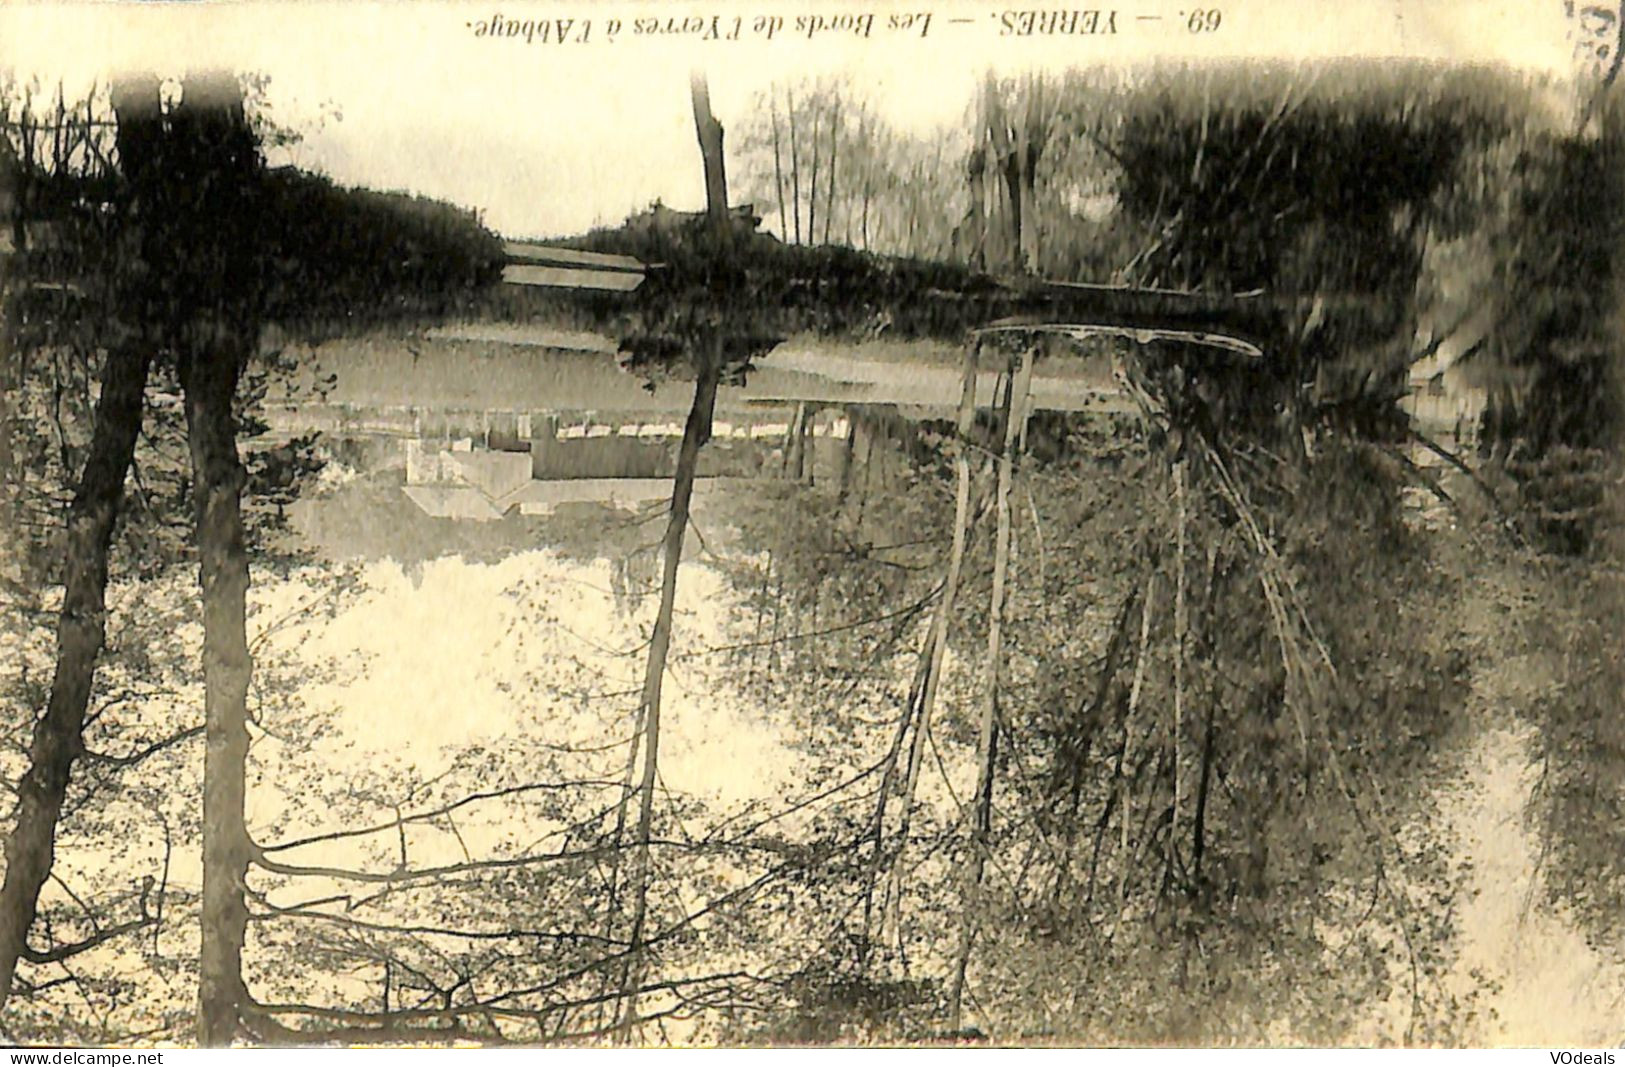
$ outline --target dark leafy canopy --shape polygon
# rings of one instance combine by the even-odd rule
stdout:
[[[486,314],[606,331],[622,343],[630,368],[653,377],[690,375],[689,355],[699,340],[720,328],[725,335],[725,379],[738,377],[753,359],[796,332],[813,331],[826,336],[864,337],[886,330],[905,336],[962,336],[966,328],[991,318],[1002,297],[997,282],[952,265],[875,257],[843,247],[785,245],[736,218],[732,234],[720,240],[703,218],[657,208],[616,228],[598,230],[568,243],[589,251],[632,256],[651,267],[643,284],[630,295],[528,290],[501,293]]]
[[[1211,74],[1187,70],[1161,71],[1154,91],[1132,93],[1123,101],[1121,122],[1101,136],[1119,168],[1116,190],[1121,206],[1137,218],[1167,223],[1168,237],[1146,255],[1139,279],[1167,285],[1304,290],[1310,282],[1370,291],[1395,278],[1391,267],[1367,255],[1396,211],[1408,211],[1392,240],[1404,240],[1411,225],[1463,225],[1459,199],[1440,196],[1455,191],[1456,169],[1470,149],[1506,135],[1517,108],[1529,108],[1524,89],[1498,72],[1411,64],[1355,64],[1341,64],[1327,86],[1311,71],[1287,68],[1239,69]],[[1304,274],[1298,247],[1307,237],[1329,242],[1349,235],[1357,240],[1344,257],[1314,261],[1315,272]]]
[[[1500,212],[1487,242],[1495,266],[1488,279],[1492,312],[1482,345],[1470,354],[1472,369],[1489,392],[1479,442],[1492,477],[1504,477],[1516,493],[1516,517],[1534,545],[1573,556],[1617,548],[1618,512],[1608,487],[1618,484],[1618,448],[1625,409],[1621,378],[1619,277],[1622,230],[1617,206],[1625,199],[1625,109],[1615,97],[1593,114],[1593,124],[1575,134],[1542,134],[1522,141],[1504,166]]]
[[[690,359],[698,340],[721,328],[725,341],[725,377],[738,378],[753,359],[788,337],[802,333],[857,340],[878,336],[964,341],[971,331],[997,321],[1111,323],[1128,326],[1173,327],[1225,332],[1263,344],[1282,333],[1282,305],[1265,299],[1232,296],[1229,291],[1200,294],[1156,293],[995,277],[962,265],[874,255],[845,247],[786,245],[742,220],[723,242],[708,232],[703,220],[656,207],[653,212],[569,242],[585,250],[631,256],[650,266],[646,281],[630,295],[532,289],[500,292],[480,311],[483,315],[604,331],[620,341],[630,369],[654,378],[692,375]]]
[[[1596,139],[1546,139],[1523,150],[1515,167],[1518,186],[1503,271],[1506,290],[1520,295],[1503,309],[1486,355],[1525,378],[1527,384],[1520,397],[1505,396],[1488,431],[1496,444],[1516,438],[1538,454],[1557,447],[1589,448],[1610,446],[1618,431],[1620,397],[1610,381],[1616,349],[1616,257],[1622,231],[1614,207],[1625,193],[1625,114],[1616,104],[1607,116],[1612,128]]]
[[[18,143],[0,155],[14,185],[18,254],[6,258],[6,269],[33,284],[11,286],[5,322],[20,378],[19,399],[30,416],[8,420],[13,474],[44,485],[59,484],[78,459],[93,381],[106,347],[139,327],[157,348],[142,440],[158,444],[138,450],[136,491],[127,503],[125,546],[137,542],[143,571],[177,555],[185,525],[168,505],[183,498],[186,484],[174,362],[175,331],[194,307],[213,305],[236,319],[265,322],[259,359],[248,366],[238,412],[240,435],[263,429],[251,412],[269,382],[292,365],[285,345],[389,326],[412,326],[450,316],[500,279],[502,244],[471,212],[419,197],[347,188],[292,168],[268,169],[262,163],[258,127],[230,131],[230,144],[201,146],[167,133],[177,116],[165,113],[151,153],[154,168],[176,180],[139,183],[119,158],[103,92],[66,108],[76,124],[54,140],[24,123],[43,121],[23,113],[11,134]],[[268,488],[272,503],[285,503],[299,474],[312,466],[307,441],[252,456],[253,492]],[[231,159],[230,181],[196,181],[216,147]],[[181,257],[166,250],[179,246],[209,251]]]
[[[56,240],[30,254],[28,268],[34,276],[79,287],[112,279],[157,318],[174,318],[177,308],[214,304],[252,314],[294,337],[314,339],[386,325],[436,320],[458,310],[499,279],[503,260],[500,241],[472,212],[421,197],[348,188],[290,167],[266,169],[257,138],[250,127],[237,127],[217,138],[164,137],[155,160],[174,180],[151,184],[150,202],[130,205],[129,176],[113,169],[87,176],[70,173],[34,175],[31,212],[54,225]],[[183,247],[213,250],[178,261],[162,250]],[[219,173],[219,158],[230,158],[229,181],[200,176]],[[193,121],[178,111],[164,116],[170,127]],[[230,211],[200,212],[203,203],[229,203]],[[128,232],[124,238],[106,233],[108,218]],[[100,261],[118,256],[118,271]]]
[[[1151,275],[1168,285],[1246,289],[1316,288],[1368,292],[1408,282],[1416,257],[1405,232],[1382,224],[1400,206],[1424,209],[1448,179],[1465,146],[1469,130],[1460,116],[1433,110],[1418,116],[1355,112],[1347,105],[1316,101],[1285,115],[1261,107],[1184,116],[1165,93],[1128,117],[1115,147],[1125,163],[1117,191],[1124,209],[1147,219],[1169,211],[1177,216],[1172,236],[1152,257]],[[1310,242],[1336,247],[1340,255],[1302,262]]]
[[[1282,330],[1266,361],[1242,366],[1240,377],[1224,389],[1234,401],[1223,415],[1251,422],[1255,431],[1286,413],[1294,426],[1339,419],[1366,435],[1384,436],[1400,430],[1394,401],[1403,394],[1417,317],[1416,294],[1427,243],[1460,223],[1449,209],[1464,158],[1506,132],[1503,114],[1472,72],[1448,78],[1423,69],[1364,87],[1352,73],[1335,98],[1290,75],[1216,99],[1187,79],[1131,99],[1120,125],[1104,136],[1118,167],[1119,205],[1151,235],[1137,262],[1137,277],[1150,284],[1225,292],[1267,291],[1283,309]],[[1193,368],[1186,366],[1180,379],[1157,391],[1179,394]]]
[[[262,260],[264,314],[271,320],[301,333],[351,332],[390,322],[438,319],[468,306],[481,290],[499,280],[502,262],[501,242],[470,212],[427,198],[340,187],[327,179],[283,167],[265,174],[255,196],[259,201],[256,239]]]

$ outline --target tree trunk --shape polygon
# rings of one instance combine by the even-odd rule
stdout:
[[[820,117],[816,96],[812,112],[811,147],[811,163],[807,209],[807,239],[809,243],[817,243],[816,213],[819,191],[818,181],[820,160],[818,131]]]
[[[866,107],[860,106],[854,144],[849,149],[849,155],[852,150],[866,154],[869,150],[866,139],[867,133]],[[843,242],[849,247],[857,247],[854,241],[854,226],[857,220],[858,206],[848,202],[845,214]],[[855,164],[849,160],[848,165],[852,179],[857,185],[860,199],[865,183],[863,157],[862,155]]]
[[[203,869],[198,1041],[204,1048],[228,1045],[234,1037],[246,995],[240,964],[248,917],[244,896],[249,847],[245,821],[246,763],[249,742],[246,704],[252,666],[246,640],[246,601],[249,573],[240,503],[246,477],[237,452],[231,406],[249,346],[237,324],[201,323],[181,363],[193,476],[194,511],[204,617],[205,751],[203,802]]]
[[[850,490],[851,472],[855,448],[856,420],[853,416],[852,409],[848,408],[845,413],[847,422],[847,428],[840,445],[837,460],[837,505],[844,505]]]
[[[723,127],[711,114],[707,85],[702,77],[696,76],[691,83],[692,103],[696,121],[696,133],[702,152],[702,160],[707,199],[708,218],[717,239],[724,240],[728,232],[728,210]],[[709,436],[709,421],[706,427],[706,435]]]
[[[659,736],[662,686],[671,637],[678,571],[688,524],[699,451],[710,439],[723,356],[722,333],[712,332],[697,355],[695,392],[678,455],[671,508],[663,545],[663,570],[661,600],[651,641],[641,701],[644,755],[639,790],[639,814],[632,877],[632,921],[622,985],[619,1026],[623,1037],[629,1037],[637,1022],[637,1005],[645,967],[647,910],[650,875],[650,848],[654,796],[658,780]],[[692,102],[707,181],[708,212],[719,247],[724,247],[729,235],[726,219],[726,186],[722,157],[722,128],[711,114],[707,86],[697,74],[692,83]]]
[[[1173,717],[1171,729],[1174,791],[1171,823],[1168,836],[1168,863],[1173,867],[1181,828],[1181,818],[1185,803],[1186,785],[1183,770],[1185,664],[1188,623],[1187,618],[1185,561],[1187,533],[1187,514],[1186,495],[1187,467],[1186,460],[1182,458],[1174,463],[1174,489],[1176,508],[1176,522],[1174,636],[1174,684]]]
[[[967,166],[970,207],[965,240],[967,244],[966,260],[973,269],[981,271],[987,267],[985,254],[987,223],[985,204],[986,200],[985,181],[985,152],[980,146],[972,150]]]
[[[870,249],[869,211],[872,194],[872,155],[866,164],[862,195],[862,209],[860,233],[862,249],[867,253]],[[869,150],[873,153],[873,145]]]
[[[643,761],[639,792],[639,812],[631,877],[632,923],[622,995],[621,1028],[628,1034],[636,1022],[638,988],[642,981],[649,882],[649,854],[654,798],[657,782],[661,691],[672,630],[677,578],[684,538],[687,530],[698,455],[710,436],[720,369],[720,337],[703,359],[679,452],[670,513],[663,544],[663,573],[661,599],[650,645],[641,700],[641,716],[643,720]]]
[[[1022,217],[1023,200],[1021,194],[1021,180],[1017,153],[1007,148],[1001,158],[1001,170],[1004,180],[1009,223],[1008,230],[1009,268],[1019,273],[1023,268],[1021,260],[1022,236],[1023,232]]]
[[[1011,173],[1013,154],[1002,96],[994,78],[990,72],[983,83],[982,96],[983,131],[986,138],[988,165],[991,170],[992,190],[989,198],[987,231],[988,247],[986,254],[991,269],[1009,269],[1010,265],[1005,254],[1006,242],[1012,241],[1009,259],[1016,258],[1012,235],[1019,233],[1019,202]],[[1010,214],[996,231],[995,224],[1001,208]],[[995,244],[996,232],[1000,238]]]
[[[1036,170],[1048,134],[1042,82],[1036,79],[1028,83],[1017,147],[1019,230],[1017,234],[1017,246],[1020,269],[1029,276],[1040,273],[1040,238],[1036,201]]]
[[[797,121],[793,91],[787,90],[787,119],[789,126],[792,203],[793,209],[792,214],[794,242],[799,245],[801,241],[801,213],[799,160],[797,130]]]
[[[6,873],[0,892],[0,1006],[9,997],[19,956],[25,951],[27,935],[35,916],[38,896],[52,868],[56,829],[74,763],[82,750],[81,734],[94,680],[95,666],[105,640],[105,591],[112,534],[122,506],[123,490],[140,425],[151,351],[142,337],[108,352],[90,450],[67,520],[65,591],[58,626],[58,656],[47,708],[34,727],[30,765],[19,786],[14,828],[5,845]]]
[[[807,403],[798,402],[786,435],[782,465],[783,475],[786,479],[801,482],[803,475],[804,426],[808,417]]]
[[[938,609],[933,619],[927,649],[928,662],[922,686],[907,767],[902,803],[898,845],[892,869],[893,900],[900,900],[904,863],[912,812],[929,733],[931,717],[946,650],[947,638],[972,520],[971,492],[972,486],[969,441],[975,422],[975,391],[978,374],[979,344],[973,340],[967,344],[962,367],[962,394],[957,421],[958,448],[955,462],[957,482],[955,502],[955,523],[947,573]]]
[[[1037,224],[1034,166],[1035,160],[1028,149],[1023,149],[1020,162],[1018,212],[1019,223],[1018,246],[1021,271],[1028,275],[1037,275],[1040,269],[1039,256],[1039,232]]]
[[[834,107],[831,122],[829,164],[827,183],[828,190],[826,200],[824,243],[830,244],[832,226],[837,189],[837,162],[838,142],[841,126],[841,115],[838,102]]]
[[[921,254],[916,242],[916,236],[920,206],[920,186],[921,182],[920,165],[917,160],[911,164],[910,179],[907,189],[908,203],[907,242],[906,255],[916,257]]]
[[[986,689],[978,742],[979,779],[973,798],[972,827],[962,906],[960,943],[949,995],[949,1029],[955,1031],[961,1029],[964,986],[981,907],[981,884],[990,837],[995,770],[1002,643],[1002,625],[1011,536],[1010,490],[1014,471],[1015,453],[1025,410],[1035,352],[1026,350],[1016,357],[1005,405],[1005,430],[1003,448],[999,459],[996,504],[997,531],[989,619]]]
[[[780,233],[781,239],[788,241],[790,234],[786,226],[785,186],[782,165],[779,115],[778,114],[775,95],[772,102],[772,129],[775,179],[779,216]]]
[[[1046,121],[1040,83],[1033,81],[1017,91],[1020,95],[1007,106],[991,76],[983,85],[987,131],[996,169],[1004,181],[1006,206],[1009,212],[1010,268],[1032,276],[1039,271],[1039,238],[1036,213],[1036,170],[1047,136]]]
[[[58,620],[58,655],[46,712],[35,724],[28,768],[19,784],[14,828],[5,843],[6,869],[0,892],[0,1007],[9,998],[19,957],[25,952],[40,893],[53,865],[55,834],[73,765],[82,750],[82,729],[94,682],[95,666],[105,640],[105,597],[109,551],[140,426],[151,352],[149,339],[141,333],[107,352],[90,448],[67,518],[64,600]],[[138,184],[142,166],[151,158],[158,121],[158,83],[154,80],[143,86],[119,86],[112,95],[119,123],[118,142],[127,177]]]
[[[18,273],[15,256],[0,255],[0,529],[11,529],[14,518],[12,503],[18,487],[14,482],[13,414],[12,403],[21,383],[20,354],[15,348],[13,332],[15,320],[10,304],[18,289],[13,277]],[[23,232],[20,199],[22,178],[16,157],[7,139],[0,136],[0,204],[11,204],[10,216],[0,217],[0,226],[9,231],[15,254],[23,251]]]
[[[205,756],[203,789],[202,884],[198,1038],[200,1046],[228,1045],[236,1034],[247,998],[240,965],[247,922],[245,883],[250,851],[244,816],[248,746],[247,699],[252,667],[246,636],[246,600],[250,577],[240,500],[247,477],[238,455],[233,407],[239,379],[259,337],[250,294],[243,291],[254,262],[242,228],[249,189],[262,167],[257,143],[245,117],[241,85],[231,76],[189,77],[170,121],[175,158],[165,163],[194,173],[193,182],[175,188],[168,223],[179,227],[179,239],[196,247],[179,248],[185,285],[176,355],[186,416],[203,617],[203,674],[205,693]]]

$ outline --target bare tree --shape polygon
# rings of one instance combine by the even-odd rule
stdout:
[[[960,1030],[966,976],[980,914],[983,874],[990,842],[999,724],[1002,632],[1011,537],[1010,494],[1018,445],[1022,437],[1036,347],[1017,352],[1007,367],[1003,409],[1005,429],[1002,449],[999,456],[996,507],[997,528],[989,619],[985,693],[978,738],[978,782],[972,798],[972,824],[964,881],[959,945],[949,995],[949,1029]]]
[[[787,89],[787,119],[789,126],[793,236],[794,243],[801,244],[800,171],[797,132],[798,122],[793,89]]]
[[[973,499],[972,449],[970,439],[975,423],[976,406],[975,393],[979,367],[980,339],[973,339],[966,345],[962,367],[962,393],[956,423],[957,446],[955,456],[956,483],[954,527],[946,577],[928,633],[894,750],[901,748],[902,734],[912,723],[913,735],[908,752],[897,836],[888,888],[889,910],[900,918],[903,883],[914,806],[930,734],[932,716],[944,666],[950,627],[968,542],[973,531],[981,501]],[[883,819],[887,793],[882,789],[880,815]]]
[[[1039,233],[1036,198],[1036,171],[1048,140],[1053,118],[1053,96],[1037,77],[1003,87],[989,74],[983,85],[983,118],[984,132],[993,163],[1004,182],[1013,264],[1022,273],[1035,274],[1039,271]]]
[[[155,340],[138,323],[129,337],[107,351],[91,446],[68,514],[64,601],[57,628],[57,661],[46,711],[35,723],[29,767],[19,786],[13,829],[5,842],[6,872],[0,891],[0,1006],[10,995],[19,958],[30,954],[27,937],[35,918],[40,891],[51,872],[57,828],[73,767],[83,749],[83,728],[95,678],[96,663],[104,645],[108,556],[140,425],[143,398]],[[127,181],[138,190],[153,179],[159,106],[157,80],[140,80],[123,84],[112,98],[119,120],[118,146]],[[138,214],[146,208],[139,191],[132,210]]]
[[[824,244],[830,243],[831,235],[831,226],[834,218],[838,181],[838,153],[842,124],[842,117],[840,100],[837,96],[832,98],[829,163],[827,183],[828,188],[826,200]]]
[[[817,239],[816,223],[819,189],[819,165],[820,161],[819,136],[821,94],[815,90],[809,97],[809,105],[811,125],[810,138],[810,146],[811,164],[810,168],[807,209],[807,239],[809,243],[816,243]]]
[[[786,210],[785,187],[782,164],[779,115],[776,94],[769,97],[772,123],[772,142],[776,197],[779,216],[779,228],[781,237],[788,238],[789,232],[786,226]]]
[[[722,363],[722,335],[714,330],[710,337],[696,340],[704,347],[696,354],[696,386],[679,451],[669,518],[663,544],[663,569],[660,604],[650,646],[640,706],[643,742],[643,766],[638,792],[639,813],[632,865],[632,919],[621,994],[619,1026],[625,1035],[638,1023],[637,1007],[646,959],[646,933],[650,871],[650,845],[658,771],[661,695],[672,631],[677,579],[686,534],[699,453],[710,438]],[[708,88],[702,76],[696,75],[690,89],[698,139],[704,161],[710,229],[719,246],[728,239],[727,190],[723,150],[723,128],[711,113]]]

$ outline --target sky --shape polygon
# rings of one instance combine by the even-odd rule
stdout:
[[[223,67],[266,74],[272,117],[304,134],[284,159],[358,185],[423,193],[477,209],[490,226],[510,236],[557,236],[616,221],[658,199],[684,210],[701,207],[704,193],[687,88],[692,70],[707,74],[715,114],[727,128],[744,125],[760,92],[786,79],[841,74],[866,91],[885,117],[902,128],[923,133],[963,118],[983,72],[1133,63],[1159,56],[1312,58],[1359,54],[1502,62],[1540,70],[1572,70],[1573,44],[1560,0],[1231,0],[1220,7],[1217,27],[1192,33],[1193,4],[1144,0],[1116,8],[1116,35],[1004,34],[1006,7],[989,4],[895,0],[862,5],[816,2],[598,3],[250,3],[8,3],[0,6],[0,68],[75,88],[131,68],[177,77],[190,67]],[[568,42],[475,32],[498,15],[508,24],[573,19]],[[715,16],[724,32],[740,17],[740,40],[702,40],[703,33],[636,34],[638,18],[708,25]],[[867,37],[842,27],[797,34],[796,18],[874,14]],[[933,20],[924,40],[912,29],[889,29],[891,16],[928,13]],[[755,18],[776,15],[784,25],[770,40],[755,32]],[[623,27],[613,41],[606,37],[611,18]]]

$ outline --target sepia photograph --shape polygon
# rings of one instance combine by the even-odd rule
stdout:
[[[0,6],[0,1042],[13,1049],[700,1047],[1536,1049],[1606,1065],[1625,1038],[1625,352],[1625,3],[1209,0],[1027,10],[980,2],[137,3]]]

